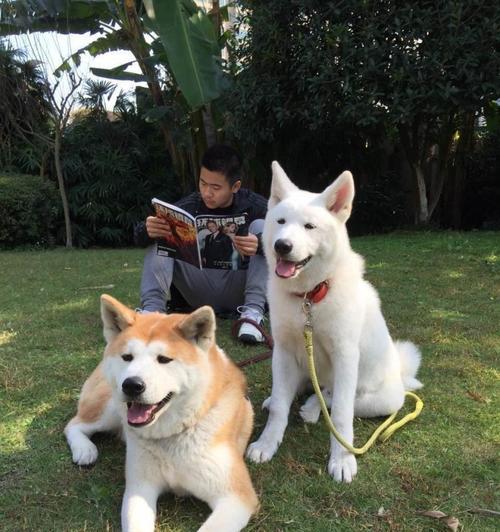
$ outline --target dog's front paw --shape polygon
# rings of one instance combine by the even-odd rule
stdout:
[[[261,408],[267,410],[269,410],[271,401],[271,396],[268,396],[263,402]]]
[[[314,394],[307,399],[300,409],[299,413],[302,419],[307,423],[316,423],[319,418],[321,410],[319,402],[316,395]]]
[[[330,457],[328,468],[329,473],[336,481],[350,483],[356,474],[357,472],[357,463],[354,455],[343,450],[342,452]]]
[[[299,413],[303,420],[307,423],[315,423],[318,421],[321,411],[321,407],[319,399],[317,395],[313,393],[306,401],[300,409]],[[323,388],[322,393],[326,406],[330,408],[332,399],[331,393],[327,390]]]
[[[265,441],[264,442],[262,438],[249,445],[248,449],[246,454],[249,459],[255,463],[262,463],[270,461],[278,449],[279,443],[278,441],[272,442]]]
[[[89,440],[84,444],[74,445],[71,446],[72,454],[72,459],[74,463],[80,466],[88,466],[94,464],[96,461],[98,456],[98,452],[97,448],[94,443]]]

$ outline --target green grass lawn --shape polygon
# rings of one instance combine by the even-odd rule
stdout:
[[[263,507],[247,529],[255,531],[406,530],[411,531],[446,530],[445,524],[417,513],[436,509],[459,519],[464,531],[498,531],[499,519],[469,512],[474,509],[500,510],[498,494],[498,444],[499,440],[498,365],[500,350],[500,233],[398,233],[353,239],[353,247],[367,258],[367,277],[378,288],[390,330],[395,338],[411,339],[422,347],[423,362],[419,377],[426,386],[419,392],[426,405],[420,417],[358,460],[358,474],[351,485],[337,484],[325,473],[330,440],[324,424],[305,425],[298,415],[299,402],[294,403],[284,441],[274,459],[268,464],[248,466]],[[99,294],[107,292],[133,307],[137,305],[143,250],[0,251],[0,324],[0,529],[8,531],[118,530],[121,499],[124,486],[124,445],[112,436],[97,436],[100,458],[92,469],[74,467],[62,431],[74,411],[80,386],[101,357],[104,345],[99,313]],[[201,501],[164,496],[159,501],[158,529],[165,531],[195,531],[210,511]],[[245,368],[256,416],[255,436],[259,435],[267,418],[259,406],[271,389],[270,362],[265,362]],[[259,354],[264,348],[240,346],[230,338],[230,321],[219,321],[218,341],[235,361]],[[380,420],[355,420],[356,444],[363,443]]]

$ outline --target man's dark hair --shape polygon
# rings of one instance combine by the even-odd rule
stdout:
[[[242,169],[242,159],[238,152],[229,146],[221,144],[213,144],[204,154],[201,163],[203,167],[210,171],[220,173],[224,175],[231,186],[237,181],[242,179],[241,173]]]

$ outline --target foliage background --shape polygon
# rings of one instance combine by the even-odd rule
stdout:
[[[151,197],[166,195],[166,191],[171,199],[181,194],[168,157],[163,148],[158,130],[154,124],[147,123],[134,112],[126,115],[121,114],[119,120],[109,121],[106,116],[84,115],[76,119],[67,130],[64,140],[63,148],[67,154],[64,160],[64,169],[67,180],[70,207],[72,214],[74,234],[77,245],[85,247],[92,245],[121,246],[132,244],[133,225],[151,213]]]
[[[0,172],[0,243],[4,246],[9,247],[30,245],[45,246],[54,244],[54,236],[60,217],[60,210],[57,191],[53,183],[39,176],[16,174],[2,175]]]
[[[39,65],[4,45],[0,46],[0,84],[7,97],[0,101],[0,172],[35,173],[54,183],[59,155],[68,199],[72,229],[78,246],[131,244],[132,225],[149,213],[149,201],[154,194],[171,201],[195,188],[201,153],[212,142],[224,141],[237,147],[245,158],[246,184],[267,196],[270,180],[270,162],[277,158],[297,184],[316,192],[323,188],[346,167],[353,171],[356,180],[357,206],[349,226],[354,234],[380,232],[413,225],[438,228],[491,228],[500,227],[499,106],[495,101],[500,97],[500,12],[491,2],[482,0],[430,2],[282,0],[238,0],[229,9],[213,2],[208,14],[189,0],[108,2],[84,0],[64,3],[48,0],[41,2],[1,1],[0,30],[8,34],[30,30],[90,31],[97,39],[63,63],[57,74],[74,76],[83,53],[94,57],[109,50],[128,49],[135,57],[142,74],[128,73],[127,64],[94,72],[103,77],[147,82],[149,88],[136,90],[136,102],[123,96],[114,113],[106,113],[104,101],[114,89],[110,82],[86,83],[78,103],[80,108],[60,131],[51,88]],[[52,240],[68,244],[68,221],[64,235],[62,214]],[[61,153],[56,156],[58,134],[62,135]]]

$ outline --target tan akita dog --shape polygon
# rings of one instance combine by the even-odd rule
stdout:
[[[202,307],[188,315],[137,314],[107,294],[101,297],[101,312],[107,344],[103,360],[83,385],[76,415],[64,430],[76,465],[87,465],[95,462],[98,454],[96,447],[89,438],[98,431],[123,431],[126,442],[126,485],[122,507],[122,527],[124,531],[154,531],[157,499],[162,492],[171,491],[180,495],[192,495],[206,502],[214,510],[199,530],[218,532],[242,530],[259,505],[243,456],[253,426],[253,409],[246,395],[245,376],[215,343],[215,315],[210,307]]]

